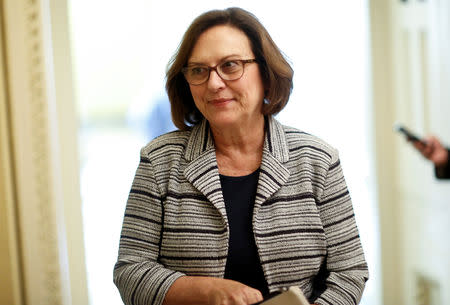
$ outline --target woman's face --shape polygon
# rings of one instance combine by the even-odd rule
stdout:
[[[244,71],[242,77],[236,80],[231,81],[222,79],[215,70],[211,70],[209,79],[204,83],[200,85],[190,85],[190,89],[196,106],[213,127],[225,127],[233,125],[239,125],[248,124],[262,118],[262,108],[264,96],[264,87],[258,64],[256,62],[244,64]],[[251,48],[250,42],[246,35],[239,29],[226,25],[221,25],[212,27],[200,35],[192,51],[188,64],[200,64],[213,67],[226,61],[239,59],[246,60],[255,58]]]

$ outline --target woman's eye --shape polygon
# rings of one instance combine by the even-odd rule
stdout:
[[[228,61],[222,64],[222,66],[226,67],[230,67],[238,65],[237,64],[237,62],[235,61]]]
[[[239,63],[236,61],[226,61],[228,62],[224,62],[220,67],[223,72],[228,73],[232,73],[239,69]]]
[[[193,75],[200,75],[205,73],[207,69],[208,68],[197,66],[199,67],[192,67],[190,70],[190,74]]]

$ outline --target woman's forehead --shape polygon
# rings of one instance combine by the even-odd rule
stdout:
[[[254,58],[249,39],[244,32],[234,27],[227,25],[219,25],[211,28],[202,33],[195,44],[188,62],[202,62],[219,61],[227,57],[234,55],[238,57],[249,57]]]

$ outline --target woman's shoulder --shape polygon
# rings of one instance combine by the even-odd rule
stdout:
[[[141,149],[141,156],[149,158],[153,158],[157,157],[166,156],[170,154],[177,154],[181,153],[185,150],[187,141],[188,141],[191,132],[190,130],[186,131],[175,130],[164,134],[157,137],[152,140]]]
[[[294,152],[296,151],[300,152],[306,150],[313,150],[317,153],[322,154],[329,157],[331,162],[338,159],[338,153],[337,149],[321,138],[310,133],[290,126],[283,125],[284,131],[289,148],[290,152]]]

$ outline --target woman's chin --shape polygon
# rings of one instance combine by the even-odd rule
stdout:
[[[214,126],[226,127],[227,126],[232,126],[239,123],[239,120],[235,119],[237,118],[229,117],[215,117],[210,120],[209,119],[209,123]]]
[[[212,116],[208,119],[209,123],[213,126],[220,127],[218,128],[237,127],[243,125],[248,125],[249,121],[249,120],[248,116],[242,116],[235,114],[237,113],[231,114],[224,114],[226,113],[218,114],[217,113],[213,116]],[[252,119],[251,122],[253,124],[257,123],[257,119]],[[261,117],[263,117],[262,114]]]

